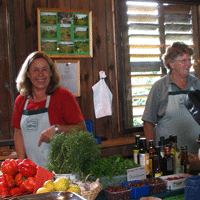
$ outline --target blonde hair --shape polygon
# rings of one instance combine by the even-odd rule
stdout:
[[[178,56],[181,56],[185,54],[189,54],[191,57],[194,53],[194,50],[184,43],[182,42],[175,42],[171,45],[173,46],[168,47],[166,52],[163,56],[163,60],[166,67],[171,70],[170,64],[169,64],[170,62],[175,60]]]
[[[16,86],[19,93],[23,96],[27,98],[33,98],[32,89],[32,84],[30,80],[27,76],[27,71],[29,71],[29,68],[32,63],[35,59],[42,58],[43,58],[46,60],[50,67],[52,74],[48,88],[46,90],[46,94],[49,95],[53,94],[56,91],[60,84],[60,76],[59,74],[56,66],[49,56],[43,52],[39,51],[34,51],[36,52],[32,52],[26,59],[22,65],[22,66],[16,80]]]

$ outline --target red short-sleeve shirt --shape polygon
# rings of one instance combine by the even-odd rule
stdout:
[[[49,107],[48,109],[49,115],[50,124],[53,125],[53,124],[70,125],[75,124],[79,122],[84,120],[83,116],[77,101],[73,94],[65,88],[59,87],[59,89],[51,95]],[[16,128],[21,129],[20,124],[22,114],[26,100],[26,98],[19,94],[15,101],[14,110],[11,125]],[[27,108],[27,110],[34,110],[42,108],[44,108],[46,103],[46,100],[39,102],[35,102],[30,99]]]

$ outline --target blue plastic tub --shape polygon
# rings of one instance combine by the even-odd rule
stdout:
[[[186,178],[186,184],[184,192],[184,199],[187,200],[193,200],[200,199],[200,176],[192,176],[194,177],[190,177]]]
[[[147,186],[138,187],[134,187],[126,186],[130,183],[145,182],[143,181],[135,180],[137,181],[122,182],[122,185],[130,189],[131,189],[130,196],[131,194],[131,198],[139,198],[144,196],[148,196],[149,194],[149,190],[150,184],[146,182],[145,181],[146,185]]]

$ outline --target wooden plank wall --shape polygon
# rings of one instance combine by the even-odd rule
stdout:
[[[6,139],[12,137],[11,131],[12,132],[9,122],[10,122],[11,108],[11,97],[9,85],[10,81],[9,74],[9,69],[8,49],[8,44],[7,46],[8,40],[8,31],[7,33],[8,28],[6,14],[7,6],[6,1],[0,1],[0,66],[1,70],[0,75],[0,103],[0,139]]]
[[[115,53],[115,48],[113,22],[113,9],[112,4],[115,0],[34,0],[0,0],[0,62],[1,70],[0,77],[1,81],[0,84],[1,88],[0,95],[0,140],[9,139],[13,139],[13,130],[10,124],[12,116],[13,101],[16,97],[17,92],[14,85],[15,93],[11,92],[11,88],[5,87],[13,84],[12,72],[15,78],[21,66],[28,54],[34,51],[38,50],[37,41],[37,7],[89,10],[92,10],[93,36],[93,58],[80,58],[81,88],[81,97],[77,98],[79,104],[83,113],[85,120],[93,120],[94,124],[94,134],[97,136],[105,136],[109,138],[118,138],[120,134],[119,129],[119,117],[118,113],[119,107],[117,72],[116,68],[117,68]],[[107,77],[105,81],[113,94],[113,115],[95,120],[93,104],[93,97],[92,86],[99,81],[99,71],[103,71],[102,70],[106,72]],[[13,24],[10,31],[7,27],[9,23]],[[9,42],[12,42],[11,49],[8,49]],[[12,9],[8,10],[7,6],[9,5]],[[8,32],[12,35],[8,38]]]

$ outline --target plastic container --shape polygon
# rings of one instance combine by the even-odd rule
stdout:
[[[193,200],[200,199],[200,176],[192,176],[194,177],[190,177],[186,178],[186,184],[184,192],[184,199]]]
[[[121,175],[115,176],[110,180],[109,180],[105,177],[100,177],[100,182],[103,186],[104,190],[107,186],[110,186],[117,185],[117,186],[122,184],[122,182],[126,182],[127,180],[127,175],[125,174],[126,175]]]
[[[79,180],[79,176],[75,174],[56,174],[56,178],[60,178],[63,177],[69,179],[73,181],[78,181]]]
[[[129,200],[130,199],[130,195],[131,189],[125,188],[127,189],[123,191],[113,192],[109,191],[106,189],[103,190],[105,198],[108,200],[123,200],[121,199],[125,200]]]
[[[192,175],[184,173],[178,173],[180,174],[175,174],[166,176],[162,176],[159,178],[165,179],[163,180],[167,181],[166,189],[170,190],[181,189],[185,188],[185,180],[187,177],[191,177]]]
[[[165,192],[166,190],[167,181],[165,181],[165,180],[158,177],[156,177],[154,178],[144,179],[144,181],[150,184],[149,190],[149,194],[153,194]]]
[[[122,185],[130,189],[131,189],[131,190],[130,194],[131,198],[138,198],[144,196],[148,196],[149,194],[149,185],[150,187],[149,183],[143,181],[135,180],[137,181],[122,182]],[[138,183],[138,187],[132,187],[128,186],[129,182],[130,184],[134,183]],[[144,186],[140,186],[141,184],[145,184]]]

